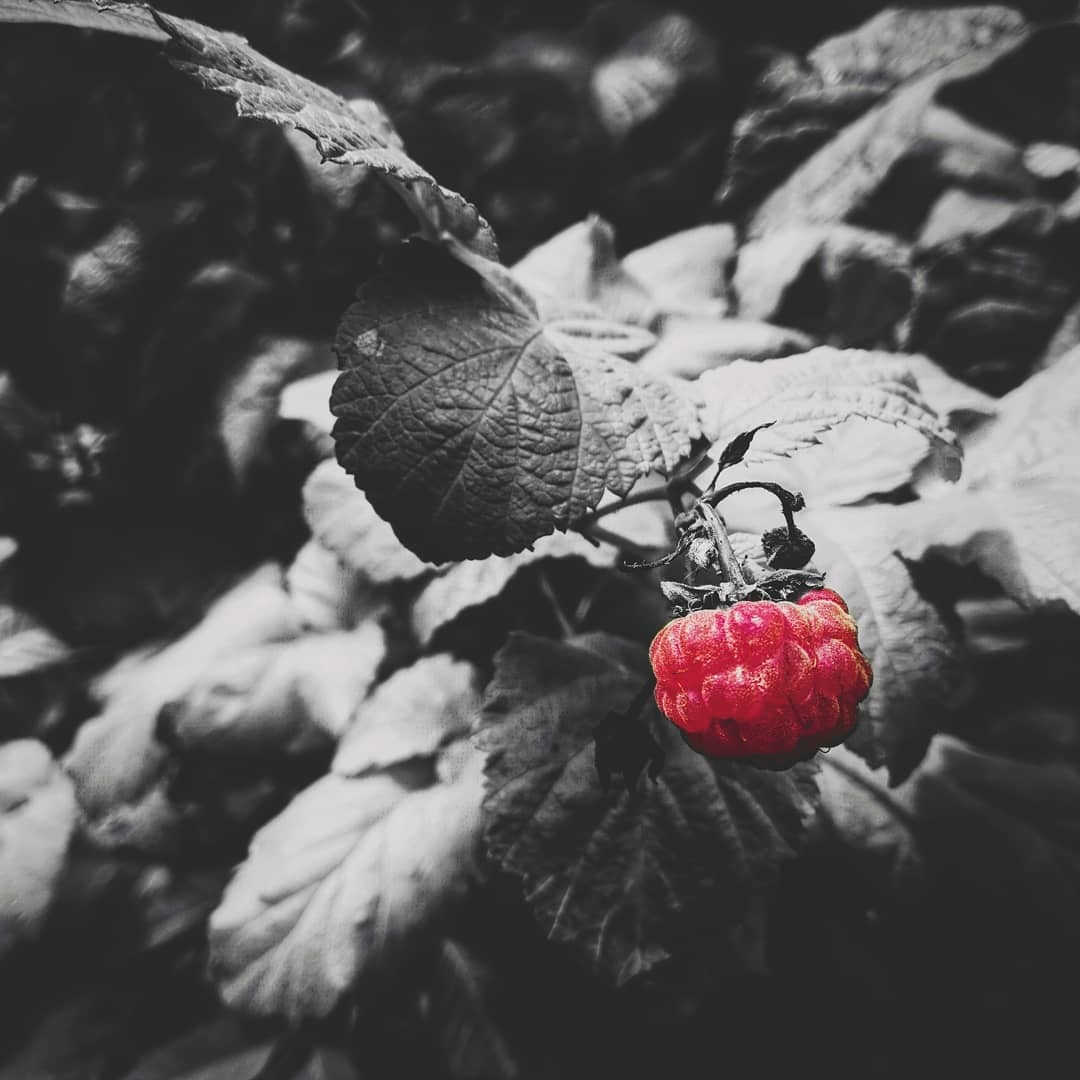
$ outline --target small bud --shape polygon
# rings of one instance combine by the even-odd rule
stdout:
[[[767,530],[762,537],[762,548],[765,554],[767,564],[773,569],[801,569],[807,565],[815,553],[815,544],[807,535],[797,528],[790,530],[784,526]]]

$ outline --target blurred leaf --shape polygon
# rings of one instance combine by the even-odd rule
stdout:
[[[818,544],[813,566],[825,572],[827,585],[844,597],[858,626],[860,647],[872,664],[874,683],[861,707],[858,727],[845,744],[873,767],[887,765],[892,783],[898,783],[909,775],[921,759],[931,739],[970,692],[970,677],[959,642],[933,605],[919,593],[903,560],[894,553],[891,507],[850,510],[830,510],[802,523]]]
[[[603,317],[617,322],[646,327],[652,324],[658,313],[656,306],[646,289],[621,263],[615,253],[615,234],[610,224],[595,216],[591,217],[568,228],[534,249],[513,267],[512,275],[537,297],[544,322],[555,317],[586,313],[593,308]]]
[[[377,511],[390,519],[399,537],[419,556],[435,561],[513,554],[556,529],[564,529],[598,503],[605,490],[625,495],[639,477],[655,469],[668,472],[687,454],[698,427],[691,406],[669,385],[644,379],[630,363],[584,346],[570,348],[564,336],[555,344],[532,313],[494,291],[477,276],[426,245],[412,243],[393,269],[366,285],[342,322],[336,348],[343,366],[331,402],[339,460],[355,475]]]
[[[158,737],[185,752],[217,758],[247,760],[301,755],[327,746],[329,738],[344,733],[354,709],[370,688],[386,650],[385,636],[376,622],[366,622],[352,632],[308,634],[291,641],[260,645],[245,650],[237,649],[211,663],[181,695],[166,701],[158,714]]]
[[[822,762],[818,783],[821,790],[821,814],[835,829],[841,844],[858,851],[864,874],[877,882],[883,895],[894,894],[909,900],[924,894],[928,886],[928,874],[904,797],[912,781],[898,789],[889,787],[886,769],[872,769],[846,747],[834,747]]]
[[[69,841],[75,827],[77,810],[71,782],[62,772],[42,743],[30,739],[12,741],[0,747],[0,956],[8,953],[17,942],[30,940],[37,936],[48,910],[59,876],[63,870]]]
[[[923,499],[895,513],[895,547],[905,558],[920,560],[932,555],[944,555],[964,565],[973,563],[1001,584],[1007,594],[1026,607],[1039,608],[1064,604],[1080,613],[1080,569],[1075,558],[1080,550],[1080,484],[1029,479],[1022,486],[989,488],[939,499]]]
[[[370,696],[359,704],[342,738],[332,766],[334,772],[344,776],[357,776],[419,757],[432,757],[451,739],[468,731],[479,708],[476,671],[469,663],[454,660],[447,652],[419,659],[409,667],[399,670],[378,686]]]
[[[0,1068],[0,1080],[94,1080],[107,1075],[118,1057],[130,1052],[129,1041],[135,1026],[138,1007],[145,999],[145,990],[105,983],[75,988],[64,993],[57,1004],[35,1016],[31,1025],[16,1042],[11,1055]]]
[[[12,678],[28,674],[63,663],[71,657],[68,647],[32,616],[24,611],[6,604],[0,604],[0,679]]]
[[[1080,453],[1080,347],[1062,356],[1054,366],[1035,375],[1000,400],[997,417],[978,428],[966,442],[964,485],[973,488],[993,487],[1044,480],[1073,482],[1075,476],[1074,463]]]
[[[1008,7],[986,5],[937,9],[887,8],[853,31],[827,39],[809,52],[804,60],[786,53],[773,60],[758,80],[748,109],[736,122],[722,200],[737,207],[765,193],[833,135],[901,84],[945,66],[972,51],[983,49],[1021,34],[1026,26],[1023,16]]]
[[[150,864],[139,876],[134,886],[140,927],[139,946],[148,950],[164,948],[187,935],[198,934],[201,939],[205,932],[205,923],[211,912],[219,903],[229,876],[229,868],[218,866],[209,869],[177,870],[158,864]]]
[[[792,226],[779,229],[740,248],[733,284],[740,316],[774,322],[804,330],[823,340],[844,345],[869,345],[890,340],[894,329],[909,309],[913,289],[909,247],[889,235],[843,225],[824,226]]]
[[[470,1080],[480,1077],[502,1080],[513,1080],[523,1074],[522,1067],[497,1018],[500,988],[481,959],[458,941],[448,940],[443,943],[430,985],[424,999],[425,1018],[450,1076],[458,1080]]]
[[[258,458],[264,453],[267,436],[278,418],[280,398],[283,386],[301,369],[310,364],[312,351],[310,343],[298,339],[277,338],[262,345],[224,385],[216,404],[214,421],[215,433],[223,448],[228,468],[239,490],[245,488]]]
[[[716,49],[713,42],[691,18],[680,13],[669,13],[654,19],[633,35],[614,53],[595,67],[591,79],[592,98],[598,115],[609,132],[617,138],[624,138],[634,130],[661,114],[672,102],[688,80],[696,76],[710,76],[717,67]]]
[[[631,252],[621,261],[625,270],[646,288],[665,313],[723,315],[727,313],[726,291],[728,274],[736,256],[737,242],[735,227],[729,224],[710,224],[679,232]]]
[[[976,420],[995,416],[999,409],[999,403],[995,398],[951,376],[940,366],[924,356],[916,355],[905,355],[905,361],[915,378],[921,395],[938,415],[946,419],[955,430],[962,430]]]
[[[1080,853],[1077,815],[1080,810],[1080,776],[1065,764],[1034,765],[980,752],[955,738],[938,735],[920,769],[899,789],[885,790],[882,781],[840,750],[823,766],[823,812],[837,824],[839,840],[859,853],[865,875],[875,885],[881,905],[910,903],[912,896],[928,895],[936,920],[947,919],[945,933],[994,934],[994,950],[983,961],[997,971],[1030,971],[1049,956],[1076,945],[1075,902],[1080,893]]]
[[[1068,354],[1080,344],[1080,301],[1070,307],[1062,319],[1036,365],[1038,371],[1052,366],[1060,359]]]
[[[284,419],[300,420],[311,424],[328,434],[332,431],[333,417],[329,409],[329,400],[333,385],[337,375],[337,371],[321,371],[290,382],[284,387],[280,396],[279,415]]]
[[[1017,385],[1029,372],[1075,296],[1077,265],[1071,242],[1072,226],[1066,215],[1048,198],[1001,196],[952,186],[934,203],[918,238],[913,258],[916,285],[915,300],[901,338],[906,348],[924,351],[955,374],[998,395]]]
[[[180,843],[183,824],[179,809],[169,801],[165,788],[168,757],[165,747],[156,740],[155,731],[161,707],[189,689],[221,655],[249,646],[295,637],[300,631],[299,620],[281,583],[281,569],[272,563],[260,567],[214,603],[197,626],[158,653],[119,664],[116,672],[103,680],[104,710],[81,727],[63,765],[73,779],[88,833],[104,847],[130,847],[146,851],[170,851]]]
[[[814,799],[813,764],[778,773],[713,761],[694,753],[664,726],[666,760],[658,780],[634,796],[604,791],[594,765],[594,729],[606,715],[629,705],[648,669],[644,653],[627,641],[599,633],[563,643],[516,633],[496,657],[496,675],[487,689],[478,743],[488,754],[485,812],[488,852],[506,870],[522,878],[526,898],[545,933],[553,940],[570,944],[591,970],[620,985],[674,954],[720,946],[720,971],[760,968],[760,943],[749,944],[780,868],[795,852]]]
[[[320,464],[305,483],[303,494],[305,516],[315,538],[347,567],[375,583],[382,584],[419,577],[434,568],[422,561],[398,540],[391,525],[377,514],[366,496],[336,461],[330,460]]]
[[[251,48],[243,38],[159,13],[155,17],[172,39],[170,49],[174,64],[206,88],[234,97],[239,114],[298,128],[313,139],[323,160],[343,165],[363,165],[380,175],[402,196],[429,235],[437,239],[444,230],[484,255],[496,255],[496,244],[491,230],[467,199],[443,187],[405,154],[400,140],[379,105],[367,99],[346,100],[331,91],[277,65]]]
[[[315,539],[307,542],[297,553],[286,573],[286,585],[296,610],[306,627],[319,632],[325,632],[353,628],[362,616],[376,614],[384,604],[373,596],[370,584],[363,575],[341,562],[337,556]]]
[[[225,1017],[196,1029],[148,1054],[129,1072],[124,1074],[123,1080],[252,1080],[269,1060],[273,1047],[271,1039],[248,1030],[235,1017]]]
[[[299,360],[290,341],[283,354],[271,354],[262,360],[237,354],[252,348],[249,333],[262,317],[269,289],[269,280],[236,261],[215,260],[200,265],[164,298],[138,355],[138,365],[130,392],[131,406],[136,416],[162,423],[172,419],[179,402],[190,401],[189,407],[196,412],[211,395],[224,393],[229,381],[238,382],[243,391],[244,364],[282,361],[288,369],[290,359]],[[121,318],[129,317],[134,301],[125,297]]]
[[[740,432],[770,421],[776,421],[756,438],[747,459],[765,460],[769,457],[783,457],[819,442],[823,432],[851,420],[874,421],[881,430],[883,448],[891,425],[909,427],[920,433],[936,454],[936,463],[947,479],[955,480],[960,474],[960,446],[954,433],[941,421],[919,395],[915,379],[904,356],[822,347],[800,356],[752,364],[741,361],[703,374],[693,384],[705,435],[722,443]]]
[[[981,129],[956,119],[935,103],[939,90],[951,82],[975,75],[1006,55],[1026,38],[1024,29],[991,36],[985,45],[964,53],[944,65],[900,85],[896,92],[853,122],[811,156],[759,206],[748,226],[750,237],[763,236],[787,225],[836,223],[847,220],[865,207],[897,164],[916,149],[933,157],[951,152],[953,159],[941,162],[946,173],[958,165],[961,154],[969,154],[963,171],[1006,182],[1010,173],[1023,172],[1021,151],[1004,140],[983,135]]]
[[[814,347],[814,340],[800,331],[765,323],[733,318],[676,317],[666,319],[657,345],[642,357],[640,368],[655,375],[680,376],[690,380],[715,367],[722,367],[739,360],[755,362],[806,352]]]
[[[240,37],[134,4],[49,3],[44,0],[5,0],[0,10],[0,22],[55,22],[162,40],[164,30],[173,64],[204,87],[233,97],[239,114],[295,128],[313,139],[323,160],[342,165],[359,165],[371,169],[394,188],[416,215],[426,233],[437,239],[444,230],[485,255],[494,255],[497,247],[491,230],[467,199],[443,187],[405,154],[399,137],[380,107],[368,98],[349,101],[267,59]],[[152,32],[147,18],[149,14],[157,25]]]
[[[422,644],[428,644],[439,630],[465,612],[498,597],[521,569],[547,559],[581,558],[593,566],[604,568],[615,564],[617,557],[615,549],[605,544],[596,546],[577,533],[566,533],[539,538],[529,549],[504,557],[497,556],[458,563],[433,577],[413,603],[411,619],[413,629]]]
[[[249,1013],[284,1014],[292,1019],[326,1015],[350,987],[362,997],[376,995],[382,980],[396,976],[432,933],[467,884],[479,825],[480,763],[475,757],[472,767],[455,782],[414,790],[401,778],[388,773],[353,779],[330,773],[296,797],[283,813],[256,834],[247,860],[239,868],[210,924],[211,968],[229,1005]]]

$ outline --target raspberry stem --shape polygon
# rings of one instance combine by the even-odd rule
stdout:
[[[729,581],[738,588],[746,588],[748,582],[732,546],[725,526],[714,506],[703,499],[696,504],[696,509],[702,518],[712,537],[718,562],[718,568],[725,580]]]
[[[714,505],[731,495],[743,490],[752,489],[761,489],[773,494],[780,503],[789,535],[793,539],[797,538],[798,532],[794,517],[795,512],[804,509],[805,501],[801,493],[793,493],[777,483],[762,481],[742,481],[732,483],[713,492],[709,492],[702,496],[702,501]]]

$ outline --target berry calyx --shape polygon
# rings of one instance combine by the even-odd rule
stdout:
[[[841,597],[829,589],[813,589],[794,601],[741,601],[728,608],[696,611],[668,623],[656,634],[649,652],[656,679],[655,696],[658,707],[682,732],[688,744],[705,755],[746,761],[771,768],[784,768],[848,737],[856,723],[856,705],[867,695],[873,679],[870,664],[859,648],[856,625]]]

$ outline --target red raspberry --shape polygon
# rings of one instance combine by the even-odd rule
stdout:
[[[703,754],[783,767],[812,756],[819,748],[839,744],[855,727],[857,703],[867,695],[872,681],[871,666],[858,646],[856,625],[841,597],[828,589],[807,592],[796,602],[742,601],[725,610],[702,610],[671,621],[656,634],[649,652],[656,679],[655,698],[660,710],[684,732],[687,743]]]

